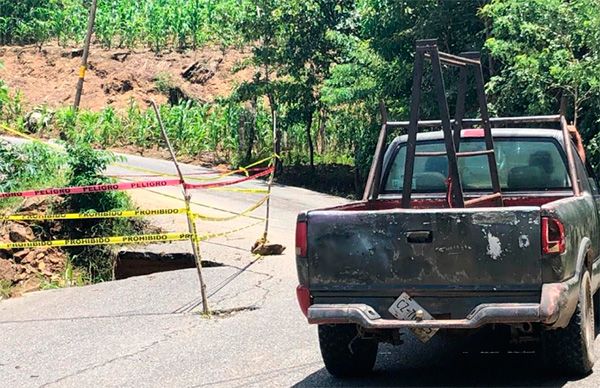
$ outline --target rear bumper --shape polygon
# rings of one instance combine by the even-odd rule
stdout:
[[[420,320],[422,321],[408,320],[384,319],[370,306],[366,304],[316,304],[309,307],[307,317],[310,324],[344,324],[351,323],[359,325],[367,329],[435,328],[446,329],[475,329],[487,324],[499,323],[504,324],[529,323],[542,323],[549,326],[564,327],[569,320],[577,300],[576,284],[567,282],[542,285],[542,294],[540,303],[504,303],[482,304],[478,305],[463,319]]]

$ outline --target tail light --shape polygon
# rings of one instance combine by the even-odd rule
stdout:
[[[303,314],[307,317],[308,313],[308,308],[310,307],[311,303],[311,299],[310,292],[308,288],[302,285],[298,285],[296,291],[296,293],[299,305],[301,310]]]
[[[296,227],[296,233],[295,244],[296,256],[301,257],[307,257],[307,221],[298,221]]]
[[[544,254],[560,254],[564,253],[566,249],[564,226],[559,219],[548,217],[542,217],[541,221],[542,233],[542,249]]]

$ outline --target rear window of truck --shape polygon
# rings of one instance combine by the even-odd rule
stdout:
[[[532,138],[498,138],[493,141],[502,191],[543,191],[571,189],[568,173],[566,159],[561,147],[554,139]],[[448,173],[448,159],[444,156],[416,157],[411,189],[415,192],[445,192]],[[459,171],[464,191],[491,191],[491,183],[487,155],[459,158],[458,163]],[[394,152],[392,162],[384,176],[385,185],[383,193],[400,193],[403,187],[406,144],[402,143]],[[416,152],[433,152],[446,151],[443,140],[417,142]],[[484,139],[467,138],[461,140],[460,151],[468,151],[485,150]]]

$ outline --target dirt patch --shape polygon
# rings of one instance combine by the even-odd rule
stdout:
[[[37,290],[44,286],[53,284],[58,285],[64,281],[63,276],[67,266],[67,256],[61,249],[49,247],[35,247],[37,248],[13,249],[0,249],[0,280],[5,288],[4,292],[5,296],[18,296],[24,293]],[[42,229],[35,224],[30,222],[5,221],[0,224],[0,242],[27,242],[42,239],[38,234]],[[41,198],[27,198],[20,206],[18,210],[20,214],[38,215],[47,212],[52,203],[59,203],[58,199],[53,200]]]
[[[211,311],[211,317],[220,318],[228,318],[239,313],[245,312],[254,311],[258,310],[260,308],[257,306],[247,306],[243,307],[238,307],[234,308],[217,310]]]
[[[233,70],[251,54],[242,50],[208,47],[183,53],[173,52],[158,55],[148,50],[109,50],[96,46],[92,46],[82,101],[82,108],[99,110],[107,106],[112,106],[120,110],[127,108],[132,99],[141,105],[146,106],[145,100],[151,98],[160,103],[167,102],[168,95],[157,87],[157,79],[168,80],[169,86],[179,88],[185,95],[200,101],[212,101],[216,98],[228,96],[236,84],[251,79],[254,71],[251,67],[237,72]],[[16,47],[12,46],[0,47],[0,59],[4,64],[4,68],[0,70],[0,76],[9,86],[22,92],[28,105],[34,106],[44,104],[54,108],[72,103],[80,65],[79,48],[63,48],[56,45],[47,45],[40,50],[33,46]]]
[[[23,249],[0,250],[0,280],[10,288],[9,296],[17,296],[27,292],[37,290],[45,283],[50,284],[59,282],[66,268],[67,258],[65,253],[56,248],[38,247],[39,248]],[[13,222],[8,222],[0,226],[0,242],[21,242],[32,241],[35,237],[32,229],[28,224]]]

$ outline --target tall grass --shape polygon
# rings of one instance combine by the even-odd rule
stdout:
[[[197,158],[206,153],[215,163],[228,163],[236,166],[268,155],[272,152],[273,142],[270,113],[264,101],[259,100],[255,107],[229,99],[211,103],[183,102],[176,106],[164,105],[159,108],[168,133],[178,155]],[[55,135],[62,134],[62,138],[72,142],[90,144],[98,148],[112,148],[128,146],[138,147],[141,151],[162,148],[163,140],[153,111],[132,102],[126,110],[121,112],[109,106],[98,112],[80,110],[77,114],[70,108],[63,108],[53,111],[46,107],[35,108],[44,115],[50,115],[51,119],[41,121],[50,123],[48,128],[44,124],[38,128],[25,125],[23,104],[21,94],[10,90],[0,81],[0,121],[22,131],[41,132],[45,137],[52,130]],[[353,115],[338,112],[327,121],[325,130],[327,147],[318,153],[316,159],[317,163],[330,163],[353,164],[355,146],[363,140],[356,137],[358,123]],[[279,125],[284,134],[282,156],[285,164],[301,164],[309,162],[304,124],[285,119],[288,112],[282,107],[279,112]],[[315,121],[313,131],[317,133],[319,123]]]
[[[240,120],[244,117],[246,109],[243,105],[231,102],[204,104],[188,101],[175,106],[165,105],[160,107],[161,115],[170,139],[179,155],[196,157],[209,151],[215,161],[236,164],[244,161],[246,145],[239,135]],[[76,114],[69,108],[59,109],[54,116],[53,126],[55,131],[64,133],[68,140],[79,143],[86,143],[105,148],[128,146],[132,145],[143,149],[162,148],[163,140],[154,113],[151,109],[143,109],[133,102],[126,111],[119,113],[109,107],[97,112],[83,110]],[[257,127],[251,155],[258,157],[269,154],[271,148],[272,136],[268,124],[267,110],[261,105],[256,113],[256,123]]]

